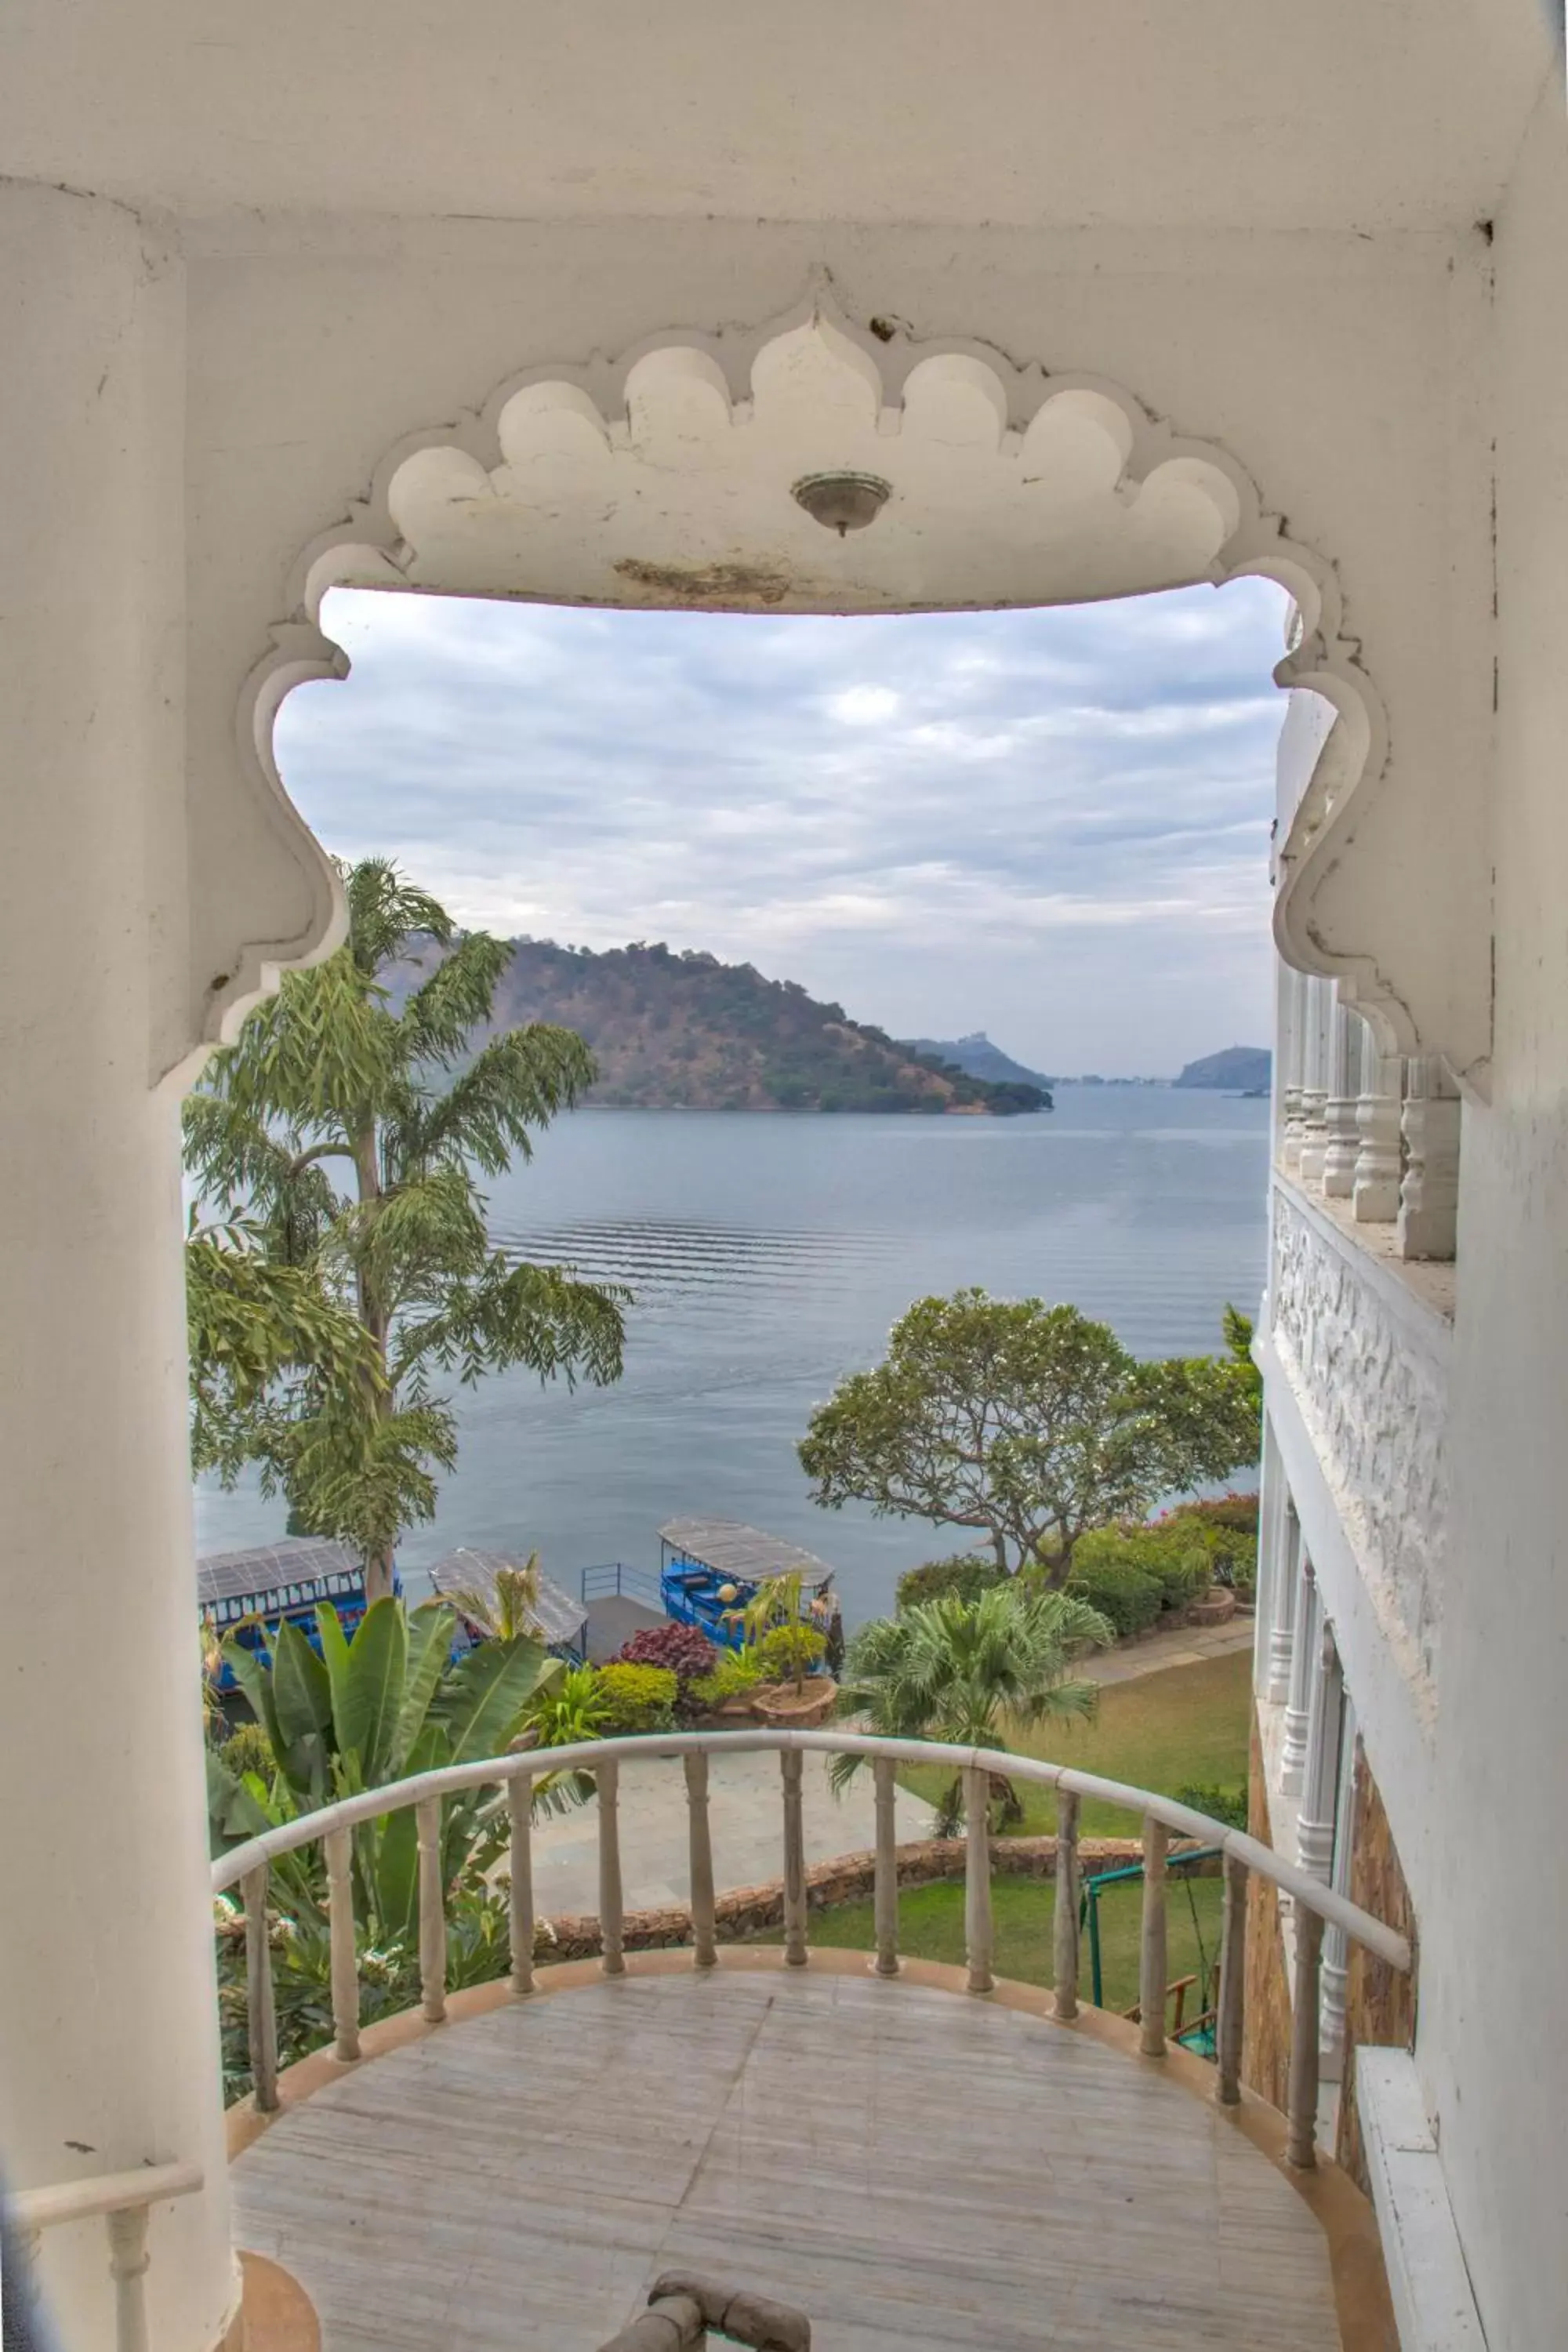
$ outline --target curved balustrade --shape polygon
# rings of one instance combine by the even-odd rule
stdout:
[[[1225,1885],[1216,2041],[1216,2096],[1223,2105],[1240,2101],[1247,1875],[1255,1871],[1293,1901],[1298,1924],[1295,2014],[1288,2109],[1288,2160],[1302,2169],[1312,2166],[1319,2084],[1319,1971],[1323,1927],[1332,1926],[1400,1972],[1413,1965],[1408,1939],[1256,1840],[1170,1798],[1065,1766],[1005,1751],[884,1738],[844,1730],[756,1730],[629,1737],[513,1754],[417,1775],[306,1814],[227,1853],[213,1864],[214,1894],[242,1885],[246,1904],[250,2054],[258,2108],[277,2107],[277,2042],[267,1924],[268,1881],[272,1862],[320,1839],[326,1851],[335,2054],[345,2062],[359,2057],[359,1998],[352,1900],[351,1831],[412,1805],[416,1811],[419,1860],[419,1949],[423,2016],[438,2023],[446,2008],[446,1916],[439,1853],[441,1798],[488,1785],[506,1789],[511,1832],[510,1943],[514,1992],[531,1991],[535,1927],[531,1848],[531,1783],[550,1773],[587,1769],[597,1777],[602,1963],[607,1976],[625,1972],[617,1795],[618,1766],[626,1759],[683,1759],[688,1793],[694,1966],[710,1968],[716,1960],[715,1901],[709,1817],[709,1757],[728,1752],[777,1751],[782,1773],[784,1965],[805,1966],[808,1955],[802,1785],[804,1753],[854,1754],[871,1759],[876,1785],[875,1971],[897,1974],[898,1889],[893,1799],[896,1765],[933,1765],[964,1773],[968,1805],[965,1919],[969,1990],[983,1995],[994,1987],[990,1853],[984,1819],[992,1774],[1056,1789],[1058,1823],[1054,1934],[1055,2013],[1066,2021],[1077,2014],[1079,1970],[1079,1807],[1084,1798],[1106,1802],[1141,1817],[1145,1865],[1140,1973],[1140,2050],[1153,2058],[1165,2051],[1167,1854],[1172,1835],[1221,1848]]]
[[[94,2176],[16,2193],[8,2201],[7,2215],[22,2246],[27,2274],[21,2301],[30,2305],[34,2291],[32,2274],[42,2233],[49,2228],[101,2217],[107,2223],[110,2270],[115,2291],[115,2352],[150,2352],[143,2281],[149,2265],[148,2228],[152,2208],[201,2189],[204,2176],[200,2166],[175,2162]]]

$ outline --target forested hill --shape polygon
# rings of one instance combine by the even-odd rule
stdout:
[[[1011,1115],[1049,1107],[1037,1087],[989,1084],[895,1043],[879,1029],[850,1020],[838,1004],[816,1001],[797,983],[769,981],[748,964],[728,966],[708,954],[640,943],[599,953],[526,940],[518,941],[494,1001],[497,1029],[541,1019],[577,1030],[593,1049],[600,1073],[590,1101],[626,1107]]]
[[[1177,1087],[1250,1092],[1267,1091],[1270,1079],[1271,1055],[1268,1048],[1232,1046],[1187,1065],[1174,1082]]]

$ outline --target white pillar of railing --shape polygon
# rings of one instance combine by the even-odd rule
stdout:
[[[1294,1907],[1296,1926],[1291,2049],[1287,2115],[1287,2159],[1295,2168],[1311,2168],[1316,2163],[1315,2147],[1320,2082],[1320,1962],[1323,1924],[1321,1916],[1298,1900]]]
[[[1363,1022],[1346,1006],[1336,1002],[1332,1013],[1328,1103],[1326,1107],[1326,1142],[1322,1177],[1323,1191],[1327,1197],[1349,1199],[1352,1196],[1360,1140],[1358,1120]]]
[[[1216,2096],[1220,2104],[1233,2105],[1239,2103],[1245,2002],[1247,1872],[1245,1862],[1227,1854],[1224,1862],[1224,1897],[1220,1978],[1215,2033],[1217,2068]]]
[[[1393,1223],[1398,1214],[1403,1162],[1402,1123],[1404,1066],[1402,1058],[1377,1054],[1370,1034],[1365,1041],[1362,1087],[1357,1104],[1358,1149],[1352,1189],[1352,1214],[1360,1223]]]
[[[116,2315],[116,2352],[149,2352],[150,2344],[143,2283],[150,2261],[148,2243],[149,2210],[144,2205],[115,2211],[107,2216],[110,2274],[114,2283]]]
[[[987,1770],[970,1766],[964,1772],[965,1832],[965,1930],[968,1990],[973,1994],[987,1994],[994,1989],[993,1958],[994,1945],[989,1829],[990,1775]]]
[[[875,1847],[874,1919],[876,1948],[875,1973],[887,1979],[900,1973],[898,1952],[899,1895],[896,1832],[896,1780],[894,1761],[886,1756],[873,1759],[875,1801]]]
[[[1309,1705],[1317,1621],[1315,1578],[1311,1563],[1300,1548],[1295,1588],[1289,1692],[1284,1717],[1281,1759],[1281,1786],[1285,1794],[1299,1795],[1302,1785],[1309,1727]]]
[[[114,2304],[114,2352],[150,2352],[151,2338],[143,2283],[150,2265],[148,2234],[152,2206],[197,2193],[205,2183],[200,2166],[170,2163],[22,2192],[13,2200],[11,2216],[24,2266],[20,2281],[7,2278],[6,2316],[36,2312],[38,2294],[37,2263],[45,2229],[101,2216],[106,2224]]]
[[[278,2050],[275,2003],[268,1920],[268,1865],[264,1862],[244,1877],[247,1991],[247,2034],[254,2103],[258,2111],[270,2112],[278,2107],[277,2072]]]
[[[688,1808],[689,1901],[693,1933],[694,1966],[700,1970],[717,1966],[716,1905],[709,1801],[709,1759],[701,1751],[689,1753],[683,1759]]]
[[[1327,1106],[1329,1096],[1329,1032],[1333,1003],[1333,983],[1319,977],[1310,977],[1307,982],[1307,1017],[1301,1113],[1302,1135],[1299,1173],[1303,1185],[1321,1186],[1327,1142]]]
[[[1327,2079],[1337,2080],[1342,2076],[1346,2036],[1349,1958],[1349,1941],[1343,1927],[1334,1924],[1326,1926],[1323,1943],[1321,2048],[1322,2070]],[[1353,1705],[1342,1682],[1342,1731],[1332,1856],[1330,1883],[1334,1891],[1349,1899],[1352,1876],[1356,1732]]]
[[[625,1974],[623,1896],[618,1821],[618,1761],[607,1759],[596,1766],[598,1827],[598,1864],[602,1973],[606,1976]]]
[[[784,1812],[784,1916],[785,1965],[803,1968],[807,1962],[807,1915],[803,1804],[803,1756],[798,1749],[781,1750]]]
[[[361,2055],[359,2033],[360,1998],[353,1892],[353,1832],[346,1828],[330,1830],[323,1840],[328,1889],[331,1986],[335,2054],[342,2063],[356,2062]]]
[[[1079,1879],[1079,1800],[1075,1792],[1058,1787],[1057,1793],[1057,1822],[1053,1914],[1053,2004],[1055,2016],[1068,2022],[1078,2015]]]
[[[1300,1866],[1326,1883],[1331,1868],[1341,1745],[1342,1676],[1333,1633],[1320,1611],[1308,1704],[1308,1727],[1297,1833],[1297,1858]]]
[[[441,1859],[441,1800],[437,1797],[419,1801],[416,1810],[418,1865],[418,1948],[423,2015],[429,2023],[443,2022],[446,2013],[447,1942],[444,1880]]]
[[[531,1820],[533,1795],[533,1773],[525,1771],[514,1774],[508,1782],[508,1805],[510,1826],[510,1874],[509,1917],[511,1990],[516,1998],[527,1997],[534,1989],[533,1962],[536,1930],[532,1879]]]
[[[1397,1240],[1400,1255],[1406,1260],[1448,1260],[1456,1252],[1461,1108],[1457,1091],[1439,1055],[1414,1056],[1407,1064],[1403,1129],[1406,1156],[1397,1221]]]
[[[1293,1502],[1286,1496],[1282,1516],[1279,1549],[1271,1596],[1271,1619],[1265,1696],[1270,1703],[1284,1706],[1289,1700],[1293,1655],[1295,1621],[1299,1597],[1301,1543],[1300,1526]]]
[[[1287,966],[1281,973],[1281,1052],[1282,1055],[1280,1159],[1287,1171],[1299,1171],[1303,1136],[1302,1107],[1307,977]]]
[[[1145,1815],[1142,1823],[1143,1887],[1140,1969],[1140,2050],[1145,2056],[1162,2056],[1165,2048],[1165,2011],[1168,1972],[1166,1890],[1169,1832],[1165,1825],[1152,1815]]]

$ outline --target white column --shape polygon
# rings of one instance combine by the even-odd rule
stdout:
[[[1300,1867],[1325,1881],[1329,1879],[1333,1852],[1342,1732],[1342,1680],[1335,1640],[1319,1605],[1308,1702],[1308,1727],[1297,1834],[1297,1859]]]
[[[1326,1145],[1322,1177],[1325,1196],[1348,1199],[1352,1195],[1359,1148],[1358,1103],[1365,1024],[1356,1013],[1336,1001],[1332,1009],[1330,1072],[1330,1091],[1326,1109]]]
[[[1280,967],[1282,1014],[1280,1034],[1282,1058],[1280,1159],[1289,1172],[1299,1171],[1302,1139],[1301,1109],[1307,978],[1289,966]]]
[[[0,1762],[4,1770],[4,1935],[0,1938],[0,2144],[8,2188],[21,2189],[178,2158],[204,2168],[205,2188],[152,2216],[146,2289],[150,2339],[163,2352],[205,2352],[223,2336],[238,2284],[232,2254],[217,2047],[187,1461],[178,1100],[148,1084],[159,953],[184,954],[180,292],[146,260],[139,223],[121,206],[15,184],[0,189],[0,280],[11,329],[0,387],[0,596],[6,668],[0,692],[0,846],[8,884],[0,947]],[[113,2298],[100,2221],[47,2232],[40,2286],[64,2346],[113,2342]]]
[[[1289,1701],[1291,1678],[1294,1629],[1300,1588],[1300,1531],[1295,1510],[1288,1494],[1284,1496],[1270,1601],[1270,1622],[1265,1696],[1271,1704],[1283,1705]]]
[[[1406,1160],[1398,1212],[1398,1248],[1404,1259],[1453,1259],[1456,1248],[1461,1109],[1457,1091],[1438,1055],[1413,1056],[1407,1065],[1403,1125]]]
[[[1333,1003],[1333,983],[1317,976],[1306,980],[1307,1015],[1301,1102],[1302,1136],[1299,1172],[1303,1184],[1321,1185],[1327,1145],[1327,1107],[1329,1097],[1329,1034]]]
[[[1361,1090],[1356,1111],[1359,1143],[1352,1187],[1352,1212],[1357,1223],[1393,1223],[1398,1213],[1403,1160],[1402,1122],[1404,1076],[1403,1057],[1378,1055],[1369,1034],[1365,1041]]]
[[[1295,1587],[1291,1654],[1281,1761],[1284,1793],[1300,1796],[1307,1754],[1314,1656],[1320,1615],[1312,1565],[1302,1552]]]
[[[1342,1928],[1330,1926],[1325,1932],[1322,1979],[1322,2072],[1327,2080],[1342,2078],[1345,2049],[1349,1956],[1348,1939]],[[1342,1685],[1342,1727],[1331,1883],[1335,1891],[1348,1897],[1351,1894],[1353,1843],[1355,1759],[1357,1738],[1353,1703]]]

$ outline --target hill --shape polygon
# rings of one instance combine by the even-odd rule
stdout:
[[[541,1019],[574,1029],[590,1044],[600,1071],[589,1101],[622,1107],[1010,1115],[1048,1108],[1048,1097],[1033,1083],[990,1084],[896,1043],[880,1029],[851,1020],[840,1005],[813,1000],[797,982],[769,981],[749,964],[727,965],[708,954],[641,942],[601,952],[521,939],[496,991],[493,1023],[498,1030]],[[411,973],[390,976],[395,997],[409,985]]]
[[[1267,1048],[1234,1046],[1188,1064],[1173,1083],[1176,1087],[1249,1093],[1266,1090],[1270,1084],[1271,1055]]]
[[[1054,1081],[1010,1057],[981,1031],[952,1041],[921,1038],[902,1041],[909,1050],[953,1066],[972,1076],[991,1082],[1025,1084],[1048,1090]]]

